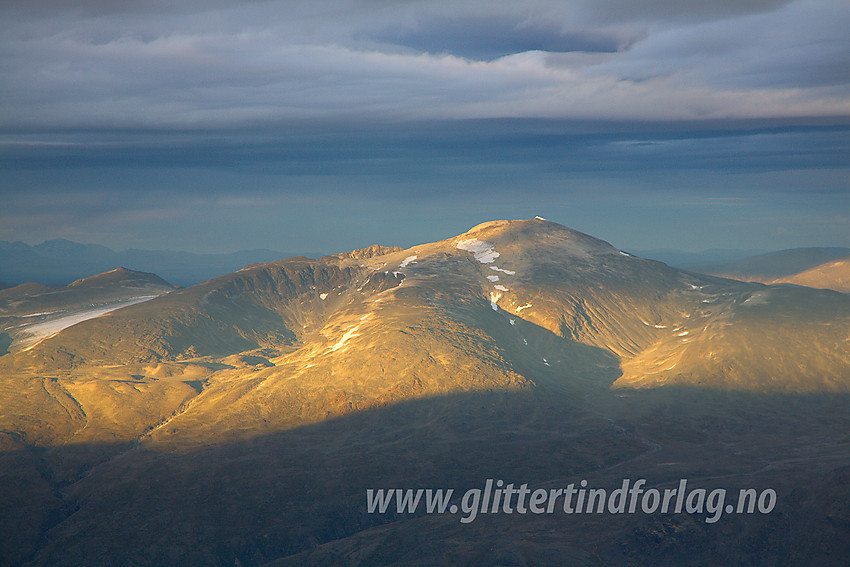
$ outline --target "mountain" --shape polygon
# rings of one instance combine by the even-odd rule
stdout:
[[[191,285],[241,268],[250,264],[271,261],[296,255],[264,249],[248,250],[225,254],[199,254],[176,251],[128,249],[118,253],[105,246],[77,243],[63,239],[54,239],[32,247],[22,242],[10,242],[0,241],[0,279],[17,283],[34,282],[60,287],[71,281],[108,270],[119,265],[135,270],[160,274],[167,280],[182,286]],[[321,254],[306,254],[316,256]]]
[[[565,349],[592,350],[614,357],[607,366],[619,373],[615,386],[683,383],[746,390],[828,390],[846,388],[846,347],[835,340],[834,329],[850,311],[850,299],[822,292],[766,287],[691,274],[626,254],[603,242],[545,220],[486,223],[452,239],[384,254],[390,248],[325,257],[319,260],[296,258],[252,266],[77,327],[41,344],[17,363],[35,367],[49,359],[54,366],[63,358],[69,362],[62,369],[102,363],[145,364],[206,357],[222,358],[265,348],[277,361],[271,374],[286,374],[295,366],[311,365],[308,375],[329,371],[339,356],[319,356],[341,340],[339,350],[356,336],[369,336],[375,348],[363,351],[364,358],[375,359],[375,351],[403,348],[397,335],[412,323],[406,312],[425,319],[424,327],[456,328],[464,336],[472,324],[505,359],[498,365],[533,375],[570,359],[559,372],[598,373],[599,359],[580,366]],[[551,336],[551,346],[526,348],[530,332]],[[810,345],[822,343],[833,357],[819,360]],[[819,369],[810,376],[799,372],[800,359]],[[406,365],[391,370],[398,377],[413,372]],[[756,342],[741,343],[741,335],[759,337]],[[784,335],[797,337],[792,344]]]
[[[85,320],[100,316],[119,308],[146,301],[174,290],[174,286],[154,274],[139,272],[120,267],[104,273],[75,281],[62,288],[56,289],[36,283],[21,284],[0,291],[0,351],[4,354],[10,350],[18,350],[30,347],[44,338]]]
[[[7,563],[35,565],[138,564],[233,565],[647,565],[844,565],[849,557],[850,526],[841,519],[850,505],[846,412],[850,383],[850,296],[832,291],[763,285],[686,272],[628,254],[603,241],[540,218],[487,222],[449,239],[403,249],[377,246],[313,260],[301,257],[258,264],[81,322],[23,349],[0,356],[0,511],[0,554]],[[615,489],[627,478],[661,488],[677,487],[681,479],[705,488],[775,490],[776,513],[727,514],[715,524],[704,514],[482,514],[468,524],[457,514],[368,512],[366,491],[384,488],[453,488],[459,495],[492,479],[555,491],[570,482]],[[117,276],[105,274],[69,288],[86,289]]]
[[[850,253],[845,258],[830,262],[826,262],[815,267],[789,276],[779,278],[773,283],[785,283],[823,289],[830,289],[845,293],[850,293]]]
[[[850,248],[835,248],[803,248],[784,250],[776,252],[749,257],[731,263],[693,267],[693,271],[746,281],[755,281],[763,283],[782,283],[788,278],[830,262],[850,256]]]

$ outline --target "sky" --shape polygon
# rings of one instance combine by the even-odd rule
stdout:
[[[850,246],[850,2],[841,0],[547,0],[510,2],[402,0],[188,0],[176,3],[159,0],[5,0],[0,7],[0,239],[35,244],[52,237],[124,248],[153,248],[215,253],[255,248],[332,253],[377,243],[406,246],[447,238],[486,220],[542,216],[631,250],[777,249],[810,246]]]

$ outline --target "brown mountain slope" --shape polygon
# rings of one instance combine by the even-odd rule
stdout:
[[[0,316],[24,317],[43,311],[69,310],[93,304],[103,304],[138,296],[162,295],[175,289],[172,285],[153,274],[119,268],[107,272],[75,281],[62,288],[52,288],[38,284],[23,284],[0,291]]]
[[[829,289],[845,293],[850,293],[850,259],[844,259],[822,264],[814,268],[798,273],[794,275],[776,279],[772,283],[787,283],[809,287],[823,289]]]
[[[714,275],[732,277],[736,279],[747,279],[764,283],[779,278],[790,276],[816,267],[822,264],[842,258],[850,254],[850,249],[837,247],[829,248],[809,247],[811,248],[798,248],[778,251],[746,258],[730,263],[711,266],[705,266],[697,271]]]
[[[822,289],[830,289],[841,292],[850,292],[850,259],[847,248],[801,248],[767,254],[745,259],[734,263],[697,269],[698,272],[745,281],[773,284],[787,283]]]
[[[400,251],[377,249],[314,260],[297,258],[255,266],[75,325],[31,348],[0,359],[3,374],[53,376],[89,412],[97,413],[103,384],[131,380],[131,390],[110,392],[132,406],[133,396],[157,396],[176,416],[164,425],[159,418],[147,424],[156,439],[181,441],[275,430],[398,401],[456,392],[547,386],[564,392],[614,387],[696,386],[715,389],[761,391],[850,390],[850,297],[804,289],[780,289],[680,272],[663,264],[630,256],[602,241],[541,219],[486,222],[457,237]],[[139,425],[123,432],[128,439],[138,435]],[[184,390],[188,383],[201,394]]]
[[[80,279],[68,284],[67,288],[107,288],[116,286],[133,287],[148,287],[150,286],[174,289],[173,286],[155,274],[130,270],[123,267],[118,268],[93,276]]]
[[[55,289],[41,284],[33,283],[27,283],[8,287],[0,291],[0,301],[6,302],[13,301],[30,296],[39,295],[56,291]]]
[[[300,336],[321,322],[325,309],[320,296],[325,290],[348,289],[355,271],[319,261],[293,259],[253,267],[166,295],[72,327],[18,357],[17,364],[61,371],[94,363],[145,363],[163,360],[180,360],[197,356],[223,356],[263,347],[288,348],[297,343]]]
[[[173,291],[174,287],[156,275],[119,268],[94,276],[76,281],[64,287],[55,289],[37,284],[24,284],[0,291],[0,353],[23,350],[77,323],[103,315],[114,310],[151,299]]]

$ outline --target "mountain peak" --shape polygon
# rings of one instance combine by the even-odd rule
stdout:
[[[529,219],[488,221],[475,226],[465,233],[450,240],[454,241],[474,238],[492,243],[498,247],[518,247],[523,250],[529,247],[540,247],[556,249],[569,254],[582,256],[617,253],[620,251],[607,242],[554,222],[546,220],[539,216]]]
[[[397,246],[385,246],[376,244],[368,247],[354,250],[350,252],[336,254],[329,256],[333,258],[361,260],[392,253],[402,251],[403,249]]]
[[[464,234],[471,234],[485,230],[498,229],[518,229],[525,228],[530,225],[537,225],[539,226],[550,225],[554,228],[567,228],[557,223],[546,220],[538,216],[531,219],[520,219],[494,220],[481,223],[473,227]]]
[[[97,287],[107,285],[128,285],[133,287],[153,285],[159,287],[173,289],[173,286],[155,274],[131,270],[124,267],[119,267],[112,270],[88,277],[76,280],[67,286],[69,288],[92,287]]]

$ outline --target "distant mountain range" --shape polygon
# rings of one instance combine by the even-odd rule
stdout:
[[[724,264],[746,259],[754,256],[767,253],[767,251],[758,249],[723,249],[717,248],[694,252],[666,248],[660,249],[626,250],[640,257],[660,261],[677,268],[684,269],[692,269],[700,267]]]
[[[281,252],[265,249],[247,250],[223,254],[201,254],[177,251],[131,249],[118,252],[102,245],[82,244],[63,239],[54,239],[32,246],[22,242],[0,241],[0,282],[6,282],[7,286],[33,282],[59,288],[73,281],[122,266],[131,270],[154,273],[175,285],[188,286],[227,273],[235,271],[249,264],[268,262],[299,255],[318,257],[323,254],[307,252]]]
[[[105,246],[79,243],[64,239],[53,239],[34,246],[19,242],[0,241],[0,289],[26,283],[37,283],[54,287],[62,287],[75,280],[121,267],[142,272],[155,273],[174,285],[185,287],[238,270],[248,265],[275,261],[291,257],[318,258],[326,254],[319,252],[284,252],[267,249],[244,250],[230,253],[202,254],[182,251],[131,249],[117,252]],[[632,250],[639,257],[660,261],[677,268],[749,281],[768,283],[783,283],[782,278],[790,277],[829,262],[850,256],[850,248],[821,248],[792,249],[770,252],[740,249],[709,249],[698,253],[669,249]],[[831,279],[821,281],[819,277],[800,278],[800,286],[826,282],[822,287],[832,288]]]

